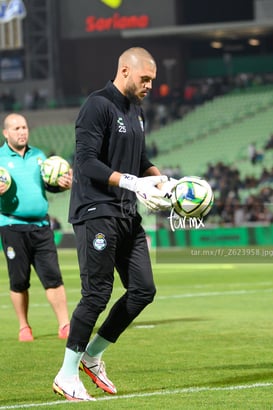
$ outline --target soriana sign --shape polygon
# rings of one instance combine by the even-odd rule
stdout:
[[[64,0],[60,0],[61,32],[62,38],[76,38],[89,37],[95,35],[113,35],[118,34],[121,30],[138,29],[175,25],[175,11],[174,7],[175,0],[160,0],[160,8],[157,0]]]
[[[85,28],[87,32],[92,32],[96,31],[100,32],[112,30],[121,30],[133,28],[135,29],[140,28],[145,28],[149,27],[149,16],[145,14],[137,16],[138,15],[124,16],[118,13],[114,13],[113,15],[107,18],[92,16],[88,16],[86,19],[86,24]]]

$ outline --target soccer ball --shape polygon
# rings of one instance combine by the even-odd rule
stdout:
[[[214,196],[211,188],[208,182],[200,177],[192,176],[188,176],[179,180],[173,191],[171,200],[174,210],[179,216],[184,217],[203,217],[208,214],[211,209],[213,205],[214,200]]]
[[[58,184],[58,178],[69,172],[70,166],[70,165],[66,160],[59,156],[49,156],[41,165],[41,174],[44,182],[52,186],[57,186]]]
[[[11,185],[12,179],[11,181],[11,177],[9,173],[4,167],[0,167],[0,182],[6,184],[8,188],[6,189],[9,189]]]

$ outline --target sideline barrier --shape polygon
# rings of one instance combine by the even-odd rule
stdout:
[[[241,246],[260,245],[273,245],[273,225],[268,226],[246,227],[226,227],[195,230],[184,230],[182,229],[174,231],[161,228],[156,231],[147,230],[147,236],[150,238],[151,248],[160,247],[207,247]]]
[[[64,235],[62,231],[56,231],[58,230],[54,231],[54,239],[56,246],[59,246],[61,243],[63,239],[63,235]]]
[[[151,241],[151,248],[156,249],[156,262],[159,263],[205,264],[203,263],[212,264],[228,265],[242,263],[250,264],[273,263],[273,226],[259,226],[255,227],[233,227],[193,230],[180,230],[174,231],[163,229],[159,229],[156,234],[150,237]]]
[[[190,247],[228,247],[248,246],[273,245],[273,225],[268,226],[246,227],[226,227],[205,229],[187,230],[180,229],[173,231],[163,228],[156,230],[146,230],[147,236],[149,240],[150,247],[154,248],[158,247],[162,248],[179,247],[183,248]],[[73,233],[64,233],[60,231],[54,231],[54,237],[57,247],[68,248],[75,248],[75,239]],[[0,250],[2,248],[0,242]]]

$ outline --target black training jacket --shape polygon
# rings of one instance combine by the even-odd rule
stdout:
[[[80,111],[76,123],[76,143],[73,169],[74,173],[71,194],[69,214],[69,222],[76,224],[82,221],[103,216],[115,216],[124,217],[136,215],[136,198],[135,193],[121,188],[108,186],[108,180],[111,174],[115,171],[141,176],[147,169],[153,165],[147,158],[145,150],[144,122],[143,113],[141,107],[132,103],[109,81],[104,88],[90,94]]]

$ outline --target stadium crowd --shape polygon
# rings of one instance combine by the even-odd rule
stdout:
[[[240,172],[236,167],[227,165],[222,162],[214,164],[208,164],[207,168],[202,176],[209,182],[213,190],[215,196],[214,205],[207,218],[207,222],[213,225],[238,226],[256,224],[266,224],[273,223],[273,166],[269,171],[265,166],[259,179],[252,176],[241,177]],[[171,166],[161,170],[162,172],[172,178],[180,179],[184,176],[179,166]],[[161,216],[165,218],[168,214],[162,211]]]
[[[222,224],[229,224],[237,226],[242,224],[261,223],[273,223],[273,214],[271,206],[273,199],[273,166],[271,170],[264,168],[260,178],[256,178],[252,176],[248,176],[243,179],[240,177],[240,173],[237,168],[226,165],[219,161],[216,165],[209,164],[204,176],[207,179],[215,193],[215,204],[210,215],[210,220]]]
[[[172,87],[169,87],[168,84],[162,84],[158,87],[154,88],[148,98],[144,102],[143,106],[146,120],[146,132],[147,134],[175,120],[183,118],[187,113],[204,103],[213,99],[218,96],[226,94],[234,90],[242,90],[248,87],[270,84],[273,84],[273,73],[256,74],[248,73],[241,73],[230,78],[226,77],[205,78],[188,80],[185,85],[176,84]]]

